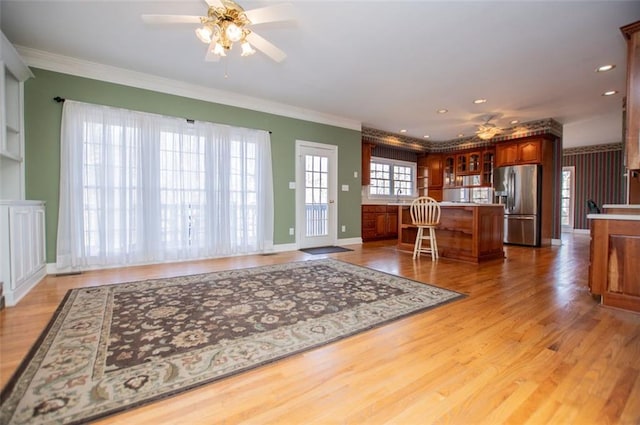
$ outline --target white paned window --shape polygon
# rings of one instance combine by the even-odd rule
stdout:
[[[416,167],[416,163],[375,157],[371,159],[369,196],[373,198],[381,198],[388,197],[392,198],[405,197],[413,197],[416,192],[415,186]]]

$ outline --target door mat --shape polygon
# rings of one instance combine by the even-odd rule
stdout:
[[[300,251],[310,254],[314,255],[321,254],[333,253],[342,252],[352,251],[354,250],[338,246],[323,246],[325,247],[320,247],[300,249]]]

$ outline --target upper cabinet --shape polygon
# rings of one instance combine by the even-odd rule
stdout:
[[[484,148],[484,150],[473,150],[454,152],[449,154],[443,155],[443,186],[448,188],[455,187],[466,187],[491,186],[492,182],[491,175],[492,177],[495,156],[493,148]]]
[[[362,156],[361,179],[361,183],[364,187],[370,185],[370,172],[372,152],[374,147],[373,143],[362,142]]]
[[[640,170],[640,21],[622,27],[621,30],[627,41],[627,80],[626,103],[626,128],[625,132],[626,158],[626,168],[633,170]]]
[[[529,140],[517,142],[510,142],[498,143],[496,146],[495,167],[511,165],[526,164],[537,164],[542,163],[542,144],[541,140],[535,139],[533,140]]]
[[[443,200],[442,199],[443,173],[443,160],[442,155],[438,154],[427,154],[429,155],[418,157],[418,192],[420,196],[429,196],[439,201]]]
[[[23,117],[24,101],[23,82],[34,75],[23,62],[14,48],[5,36],[1,34],[0,52],[0,62],[2,69],[0,75],[0,199],[11,200],[17,200],[24,199],[24,121]]]

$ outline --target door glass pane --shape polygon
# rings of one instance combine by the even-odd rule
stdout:
[[[305,162],[305,181],[306,185],[305,192],[305,214],[306,220],[305,225],[307,237],[312,236],[328,236],[328,157],[312,155],[306,155]]]

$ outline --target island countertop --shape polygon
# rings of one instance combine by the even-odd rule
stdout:
[[[504,206],[500,204],[486,204],[447,202],[440,202],[441,212],[440,224],[436,230],[436,235],[440,257],[477,263],[481,261],[504,258],[503,240],[504,230]],[[398,248],[411,251],[414,245],[417,229],[412,223],[410,215],[410,205],[398,205]]]

